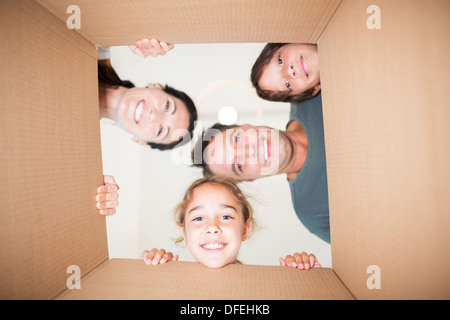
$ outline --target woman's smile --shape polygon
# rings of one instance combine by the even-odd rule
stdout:
[[[139,124],[142,120],[144,113],[144,112],[146,105],[144,100],[140,100],[135,109],[135,121],[139,126]]]

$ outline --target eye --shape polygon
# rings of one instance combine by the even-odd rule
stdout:
[[[161,125],[158,129],[157,133],[157,137],[159,137],[163,129]]]
[[[240,142],[240,136],[238,133],[235,137],[235,142],[238,143]]]
[[[239,170],[239,171],[243,172],[242,167],[243,167],[242,164],[238,163],[237,162],[237,166]]]
[[[234,218],[230,215],[226,214],[225,213],[222,217],[223,220],[230,220]]]
[[[165,112],[168,111],[169,107],[169,102],[167,99],[166,105],[165,103],[164,110]]]
[[[278,63],[281,65],[283,62],[281,56],[279,56],[278,59]]]
[[[291,85],[288,80],[287,82],[286,80],[286,87],[290,90],[292,90]]]
[[[195,218],[191,220],[193,221],[202,221],[205,219],[202,217],[195,217]]]

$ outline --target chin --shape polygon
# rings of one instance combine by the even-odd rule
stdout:
[[[211,268],[216,269],[221,268],[229,264],[230,263],[220,262],[213,262],[209,261],[205,263],[202,262],[200,263],[209,268]]]
[[[235,260],[231,262],[230,263],[230,259],[225,259],[227,260],[221,259],[196,259],[198,262],[207,267],[210,268],[216,269],[224,267],[235,261]]]

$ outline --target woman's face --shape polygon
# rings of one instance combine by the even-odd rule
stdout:
[[[264,68],[258,83],[261,89],[279,92],[282,91],[290,91],[290,95],[299,94],[315,87],[313,94],[314,96],[320,89],[320,84],[319,63],[317,46],[313,44],[289,44],[283,46],[277,50],[269,62]]]
[[[241,244],[247,237],[251,229],[251,222],[244,223],[244,220],[240,205],[232,196],[230,192],[223,186],[205,183],[194,190],[191,202],[186,208],[185,225],[180,230],[186,241],[189,249],[193,257],[200,263],[211,268],[219,268],[236,261]]]
[[[161,85],[156,85],[146,88],[132,88],[125,91],[120,100],[116,115],[116,119],[123,129],[134,135],[140,142],[151,142],[163,144],[168,144],[178,140],[185,135],[188,129],[190,117],[185,103],[179,99],[163,91]]]

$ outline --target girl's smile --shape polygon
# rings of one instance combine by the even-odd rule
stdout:
[[[237,257],[242,241],[246,239],[251,229],[251,223],[245,223],[241,207],[229,190],[222,186],[206,183],[194,189],[191,202],[187,205],[184,226],[180,226],[180,231],[187,243],[190,252],[197,261],[210,268],[219,268],[236,261]]]

